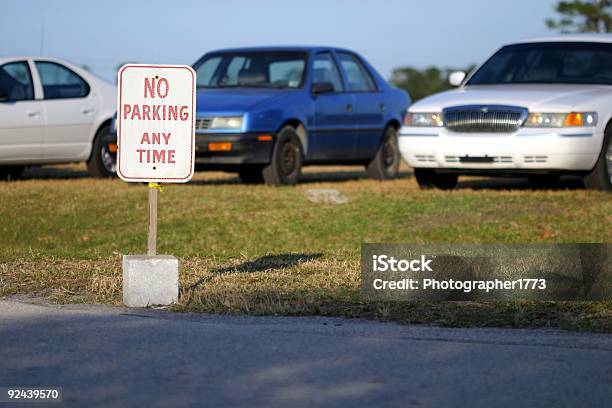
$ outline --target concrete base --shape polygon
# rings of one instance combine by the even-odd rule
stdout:
[[[169,305],[178,301],[178,260],[175,256],[163,255],[152,256],[140,255],[125,255],[123,258],[123,302],[126,306],[133,307],[145,307],[153,305]]]

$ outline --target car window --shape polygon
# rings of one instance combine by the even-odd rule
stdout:
[[[37,61],[36,66],[40,75],[42,85],[45,99],[76,98],[88,96],[89,91],[89,86],[81,77],[69,69],[56,63],[50,62]]]
[[[219,66],[221,61],[221,57],[215,57],[207,60],[201,65],[198,71],[197,78],[197,86],[200,87],[207,86],[212,77]]]
[[[0,100],[9,100],[13,101],[26,100],[30,100],[34,99],[34,96],[32,80],[29,68],[27,62],[23,61],[4,64],[0,68]]]
[[[304,60],[290,60],[288,61],[279,61],[270,63],[268,68],[269,82],[275,85],[280,85],[295,88],[301,83],[304,70]]]
[[[545,43],[528,43],[505,46],[497,52],[472,76],[467,85],[513,84],[601,84],[612,85],[612,45],[603,43],[571,42],[547,42]]]
[[[238,85],[239,79],[239,74],[243,69],[247,69],[250,62],[246,57],[238,56],[231,60],[227,66],[226,72],[220,79],[219,83],[222,85],[227,85],[234,86]]]
[[[346,75],[349,88],[352,91],[372,91],[376,90],[374,82],[366,68],[363,65],[354,55],[347,53],[338,53],[339,60]]]
[[[333,84],[335,92],[340,92],[343,90],[343,86],[337,66],[332,57],[331,53],[327,52],[316,54],[313,66],[313,83],[320,83],[327,82]]]
[[[302,86],[305,69],[306,54],[302,52],[282,51],[248,51],[246,52],[225,52],[207,55],[193,66],[197,74],[199,87],[204,88],[242,87],[247,88],[261,87],[266,88],[298,88]]]

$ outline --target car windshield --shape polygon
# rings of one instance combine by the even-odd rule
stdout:
[[[599,84],[612,85],[612,44],[580,42],[544,42],[542,43],[529,43],[505,46],[496,53],[472,76],[466,85],[517,84]]]
[[[299,88],[303,85],[306,62],[306,54],[299,52],[241,52],[229,53],[208,54],[194,65],[197,75],[197,84],[199,88]]]

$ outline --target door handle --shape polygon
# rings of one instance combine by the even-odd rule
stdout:
[[[28,113],[27,111],[27,116],[30,117],[38,117],[40,116],[40,112],[38,111],[29,111]]]
[[[81,113],[85,115],[89,115],[93,113],[94,111],[94,109],[92,108],[83,108],[82,110],[81,108]]]
[[[353,111],[353,107],[352,104],[347,104],[346,106],[346,110],[347,112],[351,112]]]
[[[385,105],[382,101],[379,105],[381,112],[384,112],[385,110]]]

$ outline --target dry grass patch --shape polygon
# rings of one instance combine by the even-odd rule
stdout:
[[[200,258],[186,258],[181,260],[180,288],[180,301],[171,309],[178,312],[199,312],[224,314],[291,315],[295,316],[310,315],[357,317],[404,323],[431,324],[449,327],[536,327],[591,331],[612,333],[612,302],[422,302],[381,302],[368,300],[359,293],[359,261],[347,261],[344,256],[328,258],[318,254],[294,254],[271,255],[256,258],[242,257],[225,261]],[[28,293],[49,298],[52,302],[65,303],[85,302],[121,304],[121,258],[117,257],[85,261],[71,261],[52,259],[25,262],[17,261],[0,264],[0,296]]]

